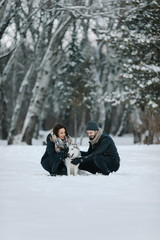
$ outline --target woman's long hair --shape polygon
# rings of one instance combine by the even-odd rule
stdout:
[[[68,131],[66,127],[65,126],[61,124],[57,124],[55,127],[54,125],[53,132],[58,138],[58,133],[60,129],[64,128],[65,130],[66,136],[69,137]]]

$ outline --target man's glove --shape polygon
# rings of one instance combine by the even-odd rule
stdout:
[[[73,159],[71,162],[72,164],[76,165],[83,162],[90,161],[91,157],[92,159],[92,154],[86,156],[82,156],[78,158]]]
[[[76,158],[71,161],[72,164],[76,165],[82,162],[83,162],[83,157],[78,157],[80,158]]]

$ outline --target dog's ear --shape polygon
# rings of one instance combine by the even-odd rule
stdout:
[[[79,144],[75,143],[71,145],[74,147],[78,147],[78,145]]]
[[[79,148],[79,143],[77,143],[72,145],[74,145],[74,147]]]
[[[79,148],[80,144],[78,142],[76,145],[76,148],[80,149]]]

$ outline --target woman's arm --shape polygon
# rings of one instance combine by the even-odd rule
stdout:
[[[58,153],[56,152],[55,147],[55,145],[52,141],[51,143],[50,137],[50,133],[47,137],[47,149],[46,150],[48,154],[51,159],[65,159],[66,158],[65,153],[60,153],[62,152]]]

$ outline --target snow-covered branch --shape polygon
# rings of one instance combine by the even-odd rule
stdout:
[[[15,49],[15,46],[14,48],[10,50],[2,55],[0,55],[0,60],[6,57],[12,53]]]
[[[114,16],[113,13],[115,14],[115,12],[121,10],[125,10],[125,8],[117,8],[117,9],[113,7],[112,8],[108,10],[103,8],[96,10],[96,8],[81,6],[65,6],[58,4],[56,8],[56,10],[61,11],[67,11],[71,13],[75,18],[93,19],[96,19],[100,17],[108,17],[115,18],[120,15],[118,13],[117,16]],[[82,11],[83,9],[83,13]]]

